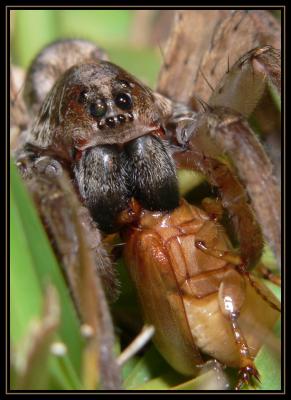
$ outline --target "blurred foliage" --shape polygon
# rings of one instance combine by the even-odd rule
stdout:
[[[147,43],[139,45],[134,41],[135,29],[133,25],[136,11],[131,10],[38,10],[17,10],[12,13],[11,17],[12,41],[11,45],[12,53],[12,61],[26,69],[34,57],[45,45],[59,39],[68,38],[81,38],[91,40],[95,42],[107,51],[112,61],[118,64],[145,81],[152,86],[155,83],[160,66],[161,58],[159,51],[158,46],[154,47]]]
[[[17,379],[19,375],[19,359],[25,358],[23,343],[31,338],[31,327],[35,321],[40,321],[42,314],[44,295],[47,284],[53,284],[57,291],[60,305],[61,319],[55,334],[55,340],[66,344],[66,354],[58,356],[48,353],[44,367],[48,376],[47,390],[83,390],[81,364],[83,341],[80,334],[79,323],[65,282],[32,202],[14,166],[11,164],[11,264],[10,287],[11,339],[12,361],[11,388],[17,388]],[[135,40],[137,31],[134,22],[136,10],[16,10],[11,13],[11,55],[13,63],[26,69],[41,47],[51,42],[68,37],[89,39],[97,43],[109,53],[110,59],[123,67],[154,88],[161,63],[161,56],[157,45],[153,46],[150,41],[144,41],[140,44]],[[155,390],[176,388],[182,390],[198,390],[208,375],[187,381],[173,370],[150,343],[141,354],[132,358],[124,365],[122,372],[124,389],[133,390]],[[135,292],[129,282],[128,275],[123,265],[119,265],[122,291],[120,299],[113,307],[113,314],[116,321],[117,345],[121,342],[125,344],[129,342],[142,322],[140,316]],[[280,365],[264,347],[258,356],[263,382],[261,388],[271,390],[280,389]],[[190,188],[188,175],[180,190],[184,193]],[[125,327],[128,321],[134,322],[128,332]],[[270,362],[275,373],[270,378]],[[37,382],[32,382],[31,391],[37,386]],[[147,16],[153,19],[157,12],[153,11],[153,15]],[[198,175],[197,182],[202,181]],[[268,254],[265,263],[268,265]]]

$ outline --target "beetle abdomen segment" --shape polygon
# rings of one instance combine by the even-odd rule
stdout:
[[[183,300],[189,325],[197,347],[203,352],[218,360],[228,366],[237,368],[241,367],[241,358],[239,349],[234,339],[229,320],[223,314],[219,304],[218,293],[214,293],[203,298],[199,299],[184,295]],[[272,335],[271,330],[279,316],[278,312],[267,305],[265,301],[256,292],[246,280],[245,295],[245,301],[240,311],[238,322],[240,329],[246,341],[250,355],[254,358],[262,345],[270,340]],[[269,298],[274,299],[272,293],[268,291]]]
[[[155,331],[154,342],[161,353],[170,364],[181,373],[187,375],[194,375],[198,373],[197,365],[202,363],[202,359],[191,335],[185,314],[182,298],[176,290],[175,277],[166,254],[161,248],[161,244],[158,237],[149,233],[140,233],[131,237],[128,241],[125,250],[125,258],[134,282],[138,289],[138,293],[145,320],[155,326]],[[146,256],[150,250],[151,252],[150,258]],[[154,258],[151,257],[154,253]]]

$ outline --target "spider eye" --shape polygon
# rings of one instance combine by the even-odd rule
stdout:
[[[79,103],[84,104],[86,103],[87,99],[87,90],[82,90],[79,95],[78,100]]]
[[[98,117],[98,118],[102,117],[106,114],[107,108],[107,106],[103,99],[96,99],[98,100],[94,103],[91,103],[90,106],[90,114],[94,117]]]
[[[115,98],[115,102],[116,106],[123,110],[130,110],[132,107],[132,101],[131,96],[127,93],[119,93]]]
[[[129,88],[130,86],[130,84],[125,80],[119,80],[119,82],[123,88]]]

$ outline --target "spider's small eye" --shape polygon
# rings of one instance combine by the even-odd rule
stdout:
[[[127,93],[122,93],[122,92],[118,94],[117,95],[115,98],[115,103],[117,106],[118,107],[123,110],[130,110],[132,107],[132,101],[131,96]]]
[[[98,118],[102,117],[106,114],[107,108],[107,106],[103,99],[96,99],[98,100],[94,103],[91,103],[90,106],[90,114],[94,117],[98,117]]]
[[[120,80],[118,81],[123,88],[129,88],[134,86],[133,84],[125,80]]]
[[[78,102],[82,104],[86,103],[87,97],[87,90],[82,90],[84,91],[81,91],[78,98]]]

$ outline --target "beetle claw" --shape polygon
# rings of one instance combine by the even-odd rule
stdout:
[[[244,384],[249,385],[256,386],[257,381],[261,384],[259,372],[253,364],[249,364],[239,369],[239,379],[237,384],[235,388],[235,390],[240,390],[241,388]],[[256,381],[253,380],[255,379]]]

